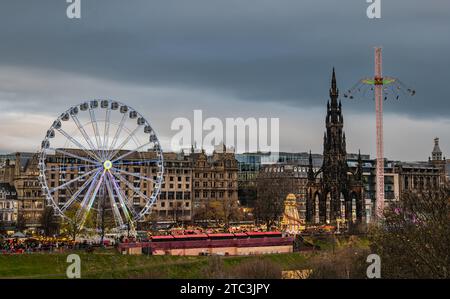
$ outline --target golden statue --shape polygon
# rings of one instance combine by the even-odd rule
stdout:
[[[287,195],[286,199],[284,202],[284,207],[285,205],[283,216],[281,223],[281,230],[290,234],[298,234],[305,229],[304,223],[301,220],[298,212],[296,200],[296,196],[292,193]]]

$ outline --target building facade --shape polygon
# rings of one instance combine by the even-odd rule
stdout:
[[[14,229],[17,225],[18,208],[17,193],[13,185],[11,185],[8,183],[0,183],[0,230],[10,230]]]
[[[41,219],[45,204],[38,178],[39,177],[38,164],[38,155],[34,153],[16,153],[12,155],[1,156],[2,160],[0,170],[0,182],[11,184],[15,188],[17,195],[17,216],[16,225],[21,229],[35,231],[41,226]]]
[[[193,182],[192,193],[193,191],[194,219],[196,210],[204,209],[207,202],[214,201],[220,201],[229,206],[235,204],[239,204],[238,191],[238,163],[235,157],[235,154],[229,151],[228,152],[224,145],[222,150],[215,150],[209,157],[204,150],[198,151],[191,150],[190,158],[192,162]]]
[[[195,209],[205,202],[215,200],[238,202],[238,187],[237,183],[238,173],[237,162],[233,153],[225,151],[215,151],[209,156],[203,151],[197,151],[193,150],[189,153],[164,153],[164,177],[158,199],[147,216],[146,221],[178,223],[177,222],[192,222]],[[37,154],[18,153],[14,155],[2,156],[2,162],[0,166],[0,182],[13,186],[18,194],[15,205],[17,209],[16,218],[24,223],[25,229],[36,230],[41,226],[41,219],[46,203],[39,182],[38,158]],[[47,155],[46,173],[47,185],[51,188],[60,208],[64,207],[71,199],[77,189],[81,188],[88,178],[89,166],[86,162],[59,154]],[[129,155],[123,163],[116,166],[121,172],[122,178],[129,182],[117,181],[122,190],[128,190],[126,195],[130,205],[139,210],[145,205],[144,196],[152,195],[154,184],[150,181],[156,179],[158,169],[156,166],[134,163],[138,158],[150,161],[155,158],[152,152],[140,152]],[[70,188],[58,188],[70,182]],[[84,196],[85,190],[77,196]],[[83,153],[74,153],[81,157]],[[138,176],[150,178],[145,180]],[[79,178],[78,182],[73,180]]]

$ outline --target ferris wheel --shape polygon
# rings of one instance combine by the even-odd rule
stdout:
[[[39,159],[39,179],[48,204],[53,207],[56,214],[70,221],[76,221],[82,227],[92,214],[106,213],[110,215],[115,228],[122,229],[144,218],[156,201],[163,181],[163,155],[158,137],[148,121],[138,112],[129,106],[113,100],[91,100],[72,107],[65,111],[53,122],[42,141]]]

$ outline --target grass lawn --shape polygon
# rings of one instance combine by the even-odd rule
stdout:
[[[114,250],[98,250],[93,253],[75,252],[80,255],[81,261],[81,272],[82,278],[202,278],[202,271],[208,264],[210,257],[192,256],[144,256],[120,255]],[[66,259],[69,253],[57,253],[53,254],[34,254],[12,255],[0,255],[0,278],[66,278],[65,272],[68,265]],[[306,260],[305,254],[299,253],[293,253],[289,254],[279,254],[245,257],[222,257],[225,268],[232,268],[241,263],[242,261],[252,259],[268,259],[277,264],[283,269],[298,269]]]
[[[93,254],[82,251],[75,252],[81,257],[81,278],[187,278],[205,278],[205,270],[211,263],[211,257],[197,256],[145,256],[122,255],[113,249],[97,249]],[[39,254],[9,255],[0,255],[0,278],[66,278],[66,269],[69,264],[65,261],[69,253]],[[313,253],[308,252],[285,254],[276,254],[256,256],[240,256],[220,257],[224,269],[232,273],[235,268],[243,262],[255,259],[265,259],[277,265],[283,270],[293,270],[304,269],[306,263]],[[320,246],[321,251],[334,251],[333,248],[345,247],[352,244],[362,248],[368,248],[369,244],[367,238],[361,237],[350,239],[344,236],[333,237],[327,236],[325,237],[304,237],[307,241]]]

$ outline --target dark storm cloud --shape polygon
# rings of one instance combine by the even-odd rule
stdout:
[[[382,20],[369,20],[364,13],[368,4],[362,0],[337,1],[327,0],[137,0],[130,1],[106,0],[82,0],[82,20],[70,20],[65,17],[66,0],[44,1],[6,0],[0,4],[0,65],[45,68],[77,73],[82,75],[116,80],[117,84],[123,82],[145,86],[186,87],[212,91],[247,101],[263,101],[303,107],[323,106],[327,93],[331,68],[336,65],[339,84],[342,91],[355,83],[358,78],[371,75],[373,66],[373,46],[382,45],[384,49],[384,69],[386,74],[397,76],[417,90],[417,96],[402,102],[390,103],[388,110],[416,117],[449,117],[450,103],[447,90],[450,79],[450,3],[439,0],[382,1]],[[351,104],[351,109],[363,111],[373,110],[373,102]]]

